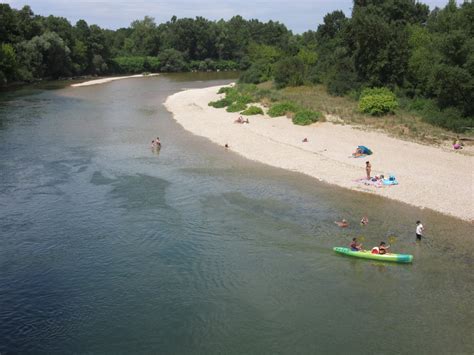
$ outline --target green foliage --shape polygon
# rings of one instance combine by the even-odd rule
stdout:
[[[229,112],[237,112],[246,109],[246,105],[251,102],[255,101],[249,93],[250,93],[256,90],[256,87],[247,85],[240,85],[236,87],[223,87],[219,89],[218,94],[225,94],[225,99],[219,100],[218,103],[214,102],[208,104],[215,107],[217,106],[222,107],[229,106],[227,110]]]
[[[245,103],[239,102],[235,102],[228,106],[226,110],[228,112],[239,112],[244,110],[248,107],[247,106]]]
[[[9,44],[0,44],[0,84],[14,79],[16,71],[17,64],[15,51],[13,47]]]
[[[253,102],[254,102],[253,97],[247,94],[242,94],[237,98],[236,102],[242,104],[247,104]]]
[[[288,113],[293,113],[297,112],[300,108],[295,103],[291,102],[280,102],[282,103],[277,103],[271,106],[269,110],[268,111],[268,115],[271,117],[277,117],[286,115]]]
[[[320,112],[317,112],[309,110],[302,110],[297,112],[294,116],[292,120],[294,124],[301,125],[308,125],[317,122],[321,117],[322,116]]]
[[[272,76],[272,65],[264,63],[257,62],[252,64],[248,69],[241,74],[239,79],[239,83],[246,83],[257,84],[266,81],[270,80]]]
[[[184,71],[187,69],[187,65],[185,61],[182,53],[174,49],[167,49],[159,53],[158,58],[160,65],[160,71],[165,72],[175,72]]]
[[[363,90],[360,96],[359,105],[359,111],[365,113],[375,116],[379,116],[390,113],[394,113],[395,109],[398,108],[398,102],[396,96],[389,89],[385,88],[368,88]]]
[[[226,98],[224,98],[219,100],[210,102],[208,105],[213,107],[216,108],[223,108],[232,104],[232,101]]]
[[[160,62],[158,58],[154,57],[118,57],[111,60],[116,72],[121,73],[128,73],[133,74],[142,73],[146,71],[153,72],[159,71],[160,67]]]
[[[189,67],[190,70],[195,71],[233,71],[238,70],[239,66],[237,62],[230,60],[218,60],[216,61],[208,58],[201,61],[191,61]]]
[[[259,114],[263,115],[264,114],[263,110],[259,107],[255,106],[250,106],[244,111],[240,113],[243,115],[255,115]]]
[[[299,57],[288,57],[290,58],[285,58],[276,63],[275,66],[274,80],[277,86],[278,87],[295,86],[299,86],[304,83],[305,67],[303,60]]]
[[[218,94],[226,94],[228,91],[232,90],[232,87],[222,87],[218,90]]]

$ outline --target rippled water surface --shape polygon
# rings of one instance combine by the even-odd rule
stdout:
[[[246,353],[358,353],[362,354],[399,353],[474,353],[474,261],[472,225],[429,211],[327,185],[305,176],[251,162],[181,129],[162,105],[167,96],[182,89],[230,82],[223,74],[193,74],[124,80],[96,86],[50,90],[28,89],[0,93],[0,353],[34,352],[55,353]],[[414,265],[394,265],[347,258],[333,254],[332,246],[346,245],[353,236],[363,236],[365,246],[371,246],[396,234],[392,249],[414,255]],[[421,218],[427,229],[427,238],[418,245],[414,244],[414,222]],[[149,150],[149,142],[159,135],[164,145],[159,155]],[[352,223],[343,231],[332,222],[343,217]],[[370,224],[363,228],[356,223],[366,213]]]

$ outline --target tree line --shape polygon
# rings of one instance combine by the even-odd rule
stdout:
[[[366,88],[386,88],[395,94],[406,108],[418,113],[431,123],[459,131],[471,127],[474,114],[474,3],[467,1],[460,5],[452,0],[443,8],[430,10],[428,6],[413,0],[354,0],[351,17],[347,17],[342,11],[335,11],[326,15],[321,25],[302,34],[294,34],[281,23],[272,21],[264,23],[254,19],[248,20],[236,15],[229,20],[211,21],[201,17],[177,19],[174,15],[167,23],[158,24],[150,17],[133,21],[129,27],[116,30],[104,29],[80,19],[74,26],[66,18],[35,15],[28,5],[18,10],[0,3],[0,83],[85,75],[102,75],[116,73],[138,73],[146,71],[172,72],[194,70],[241,70],[240,82],[256,84],[271,80],[279,87],[323,84],[332,95],[348,95],[357,99]]]
[[[0,4],[0,84],[15,81],[31,81],[36,79],[88,75],[101,75],[115,73],[134,73],[146,71],[158,71],[171,72],[193,70],[233,70],[244,69],[249,66],[247,48],[251,42],[285,49],[292,38],[292,33],[282,24],[271,21],[264,23],[257,20],[246,20],[239,16],[235,16],[229,20],[211,21],[201,17],[177,19],[174,15],[168,22],[157,25],[153,18],[147,16],[142,20],[133,21],[128,28],[121,28],[115,31],[101,28],[96,25],[89,25],[85,20],[79,20],[74,26],[65,18],[53,16],[36,16],[28,5],[19,10],[11,8],[8,4]]]

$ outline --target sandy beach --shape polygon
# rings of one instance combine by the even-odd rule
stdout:
[[[274,166],[303,173],[323,181],[346,188],[375,194],[423,208],[428,208],[472,222],[474,218],[474,157],[445,149],[399,140],[378,132],[372,132],[327,122],[304,126],[296,126],[287,117],[271,118],[264,116],[249,116],[250,124],[237,124],[233,122],[239,115],[210,107],[208,103],[222,96],[217,94],[219,86],[211,88],[187,90],[168,97],[165,105],[177,121],[187,130],[197,135],[205,137],[222,146],[227,143],[231,150],[249,159]],[[394,174],[399,182],[398,186],[374,187],[355,181],[365,177],[365,160],[370,160],[372,167],[372,174]],[[364,158],[352,158],[351,154],[358,145],[366,145],[374,151],[374,155]],[[306,137],[309,142],[301,142]]]
[[[75,84],[71,84],[71,87],[79,87],[95,85],[102,84],[118,80],[120,80],[132,78],[138,78],[146,76],[156,76],[160,74],[154,73],[152,74],[146,74],[148,75],[140,74],[128,76],[112,77],[111,77],[93,80]]]

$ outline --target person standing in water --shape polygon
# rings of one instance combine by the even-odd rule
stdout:
[[[366,168],[367,180],[370,180],[371,170],[371,165],[369,161],[366,161]]]
[[[416,240],[420,242],[423,236],[424,228],[421,222],[422,221],[417,221],[416,224]]]

